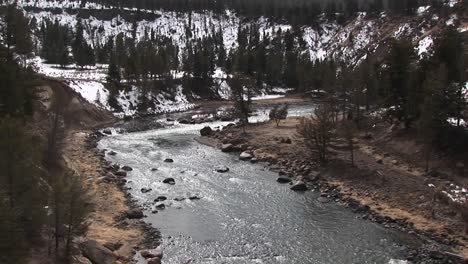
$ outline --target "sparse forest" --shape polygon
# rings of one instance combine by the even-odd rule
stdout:
[[[92,211],[92,196],[81,175],[67,165],[63,152],[68,127],[60,94],[41,90],[45,80],[32,63],[35,59],[64,71],[71,69],[84,72],[89,69],[104,69],[102,84],[107,94],[98,89],[94,100],[101,110],[121,112],[123,98],[129,99],[131,91],[136,97],[136,113],[147,114],[157,107],[157,96],[174,97],[180,90],[191,101],[220,100],[219,90],[228,87],[233,116],[239,121],[245,135],[253,108],[252,97],[261,91],[271,91],[275,88],[287,89],[291,93],[316,100],[317,105],[313,117],[301,119],[297,131],[305,148],[318,157],[318,162],[325,165],[333,157],[329,147],[337,137],[343,139],[349,152],[350,164],[355,167],[355,139],[361,132],[366,137],[374,122],[373,117],[378,116],[390,126],[397,126],[406,131],[416,131],[417,142],[425,146],[421,154],[425,161],[425,172],[430,173],[435,153],[463,155],[468,148],[468,115],[466,31],[459,30],[458,25],[446,23],[435,31],[430,53],[419,54],[417,44],[423,37],[389,34],[376,46],[358,49],[359,59],[351,61],[341,54],[313,56],[308,49],[316,39],[305,39],[306,26],[317,31],[317,38],[329,27],[363,19],[393,16],[396,20],[416,16],[418,7],[430,5],[433,13],[448,18],[452,7],[442,0],[332,0],[324,1],[296,0],[292,1],[276,0],[130,0],[81,0],[78,10],[53,8],[52,12],[78,14],[76,24],[63,23],[57,19],[31,20],[26,14],[35,7],[22,9],[15,4],[1,6],[0,33],[0,263],[26,263],[32,249],[38,248],[55,263],[70,263],[74,253],[73,239],[86,233],[89,215]],[[141,17],[161,15],[154,10],[188,15],[183,40],[177,43],[174,30],[165,36],[149,26],[140,26]],[[233,45],[227,46],[222,29],[204,21],[206,36],[197,36],[192,23],[192,13],[212,13],[221,20],[228,19],[227,9],[240,18]],[[115,24],[121,23],[121,13],[124,21],[133,24],[127,31],[109,35],[104,34],[104,26],[100,25],[98,34],[92,35],[87,18],[100,15]],[[276,123],[276,129],[280,130],[288,117],[289,104],[269,109],[269,118]],[[261,28],[260,21],[267,18],[269,23],[284,23],[291,27],[277,27],[270,31]],[[365,41],[352,35],[360,33],[349,31],[342,43]],[[460,3],[459,17],[466,18],[468,0]],[[102,5],[101,10],[88,10],[84,7],[90,3]],[[110,108],[102,108],[101,95],[105,97]]]

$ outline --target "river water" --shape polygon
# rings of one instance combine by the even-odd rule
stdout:
[[[200,129],[207,125],[214,127],[227,124],[222,122],[196,125],[185,125],[177,124],[160,129],[107,137],[100,141],[99,147],[117,152],[117,156],[107,156],[110,161],[134,168],[128,175],[128,186],[135,199],[146,208],[147,221],[160,230],[163,237],[164,258],[163,263],[171,264],[192,263],[331,263],[404,263],[403,259],[406,245],[413,242],[403,234],[382,227],[376,224],[359,218],[342,204],[336,203],[323,204],[317,201],[318,194],[314,192],[296,193],[290,190],[288,185],[276,184],[277,174],[266,169],[263,165],[240,161],[236,155],[224,153],[195,141]],[[176,185],[168,185],[161,182],[169,176],[175,179]],[[227,166],[230,170],[226,173],[219,173],[214,170],[220,166]],[[157,196],[167,196],[167,200],[163,202],[153,202]],[[154,213],[155,206],[165,203],[166,208]],[[142,193],[141,188],[152,188],[150,192]],[[174,159],[173,163],[163,162],[167,158]],[[201,198],[197,200],[186,199],[194,196]]]

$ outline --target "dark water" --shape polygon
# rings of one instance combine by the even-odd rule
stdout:
[[[100,147],[118,152],[117,156],[108,158],[112,161],[135,168],[129,173],[128,180],[134,197],[148,208],[146,220],[161,230],[164,240],[164,263],[177,264],[192,260],[192,263],[406,263],[399,260],[403,258],[404,245],[410,242],[403,235],[383,228],[371,222],[360,219],[342,205],[334,203],[323,204],[317,201],[318,194],[313,192],[296,193],[289,190],[289,186],[276,183],[277,174],[266,170],[262,165],[239,161],[235,155],[223,153],[215,149],[197,143],[194,139],[203,125],[177,125],[169,128],[109,137],[100,141]],[[155,205],[152,200],[161,195],[167,196],[166,208],[155,214],[151,213]],[[167,177],[175,177],[176,184],[172,186],[160,182]],[[227,166],[231,171],[223,174],[215,172],[217,166]],[[186,198],[197,195],[201,200],[190,200],[176,201],[175,198]],[[152,188],[151,192],[143,194],[140,188]],[[174,163],[162,162],[167,158],[174,158]],[[216,126],[221,124],[210,124]]]

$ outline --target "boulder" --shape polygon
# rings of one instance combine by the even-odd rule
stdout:
[[[138,209],[133,209],[129,211],[126,214],[127,218],[130,219],[140,219],[144,217],[143,211],[142,211]]]
[[[129,166],[123,166],[121,169],[128,172],[128,171],[132,171],[134,169]]]
[[[121,248],[124,245],[120,242],[107,242],[102,245],[112,251],[115,251]]]
[[[157,171],[159,169],[155,168],[151,168],[151,171]]]
[[[82,243],[80,245],[81,250],[84,256],[91,260],[93,264],[112,264],[116,263],[117,259],[117,256],[110,250],[97,242],[93,240],[89,240]]]
[[[169,163],[173,163],[174,161],[174,160],[170,158],[166,158],[164,161],[164,162]]]
[[[258,163],[259,160],[257,158],[253,158],[249,161],[252,163]]]
[[[185,119],[182,119],[178,121],[180,124],[190,124],[191,122],[189,120]]]
[[[225,173],[229,171],[229,168],[225,167],[219,167],[215,169],[216,172],[221,173]]]
[[[166,208],[165,204],[160,204],[156,206],[156,208],[161,210]]]
[[[152,189],[150,188],[142,188],[141,191],[143,193],[147,193],[152,191]]]
[[[247,152],[246,153],[245,151],[241,153],[239,157],[240,160],[249,160],[253,158],[253,155],[251,153]]]
[[[212,127],[207,126],[205,127],[204,128],[200,130],[200,135],[203,136],[210,136],[212,135],[214,131],[210,128]]]
[[[162,262],[161,263],[161,258],[155,257],[157,258],[152,258],[147,260],[147,264],[161,264]]]
[[[112,131],[109,129],[105,129],[101,132],[104,134],[108,135],[112,135]]]
[[[109,154],[107,155],[113,156],[117,155],[117,153],[113,151],[111,151],[107,153]]]
[[[167,200],[167,197],[165,196],[159,196],[153,201],[155,202],[159,202]]]
[[[199,200],[202,199],[198,196],[191,196],[187,199],[192,200]]]
[[[289,183],[293,180],[292,179],[286,176],[281,176],[277,178],[277,182],[279,183],[286,184],[284,183]]]
[[[221,149],[222,152],[230,152],[234,151],[234,145],[232,144],[227,143],[229,144],[222,144]]]
[[[306,182],[301,181],[297,181],[290,189],[294,191],[307,191],[307,187],[305,183]]]
[[[114,173],[115,176],[126,177],[127,176],[127,172],[123,171],[119,171],[121,170],[118,171]]]
[[[162,181],[162,182],[166,184],[173,185],[175,185],[175,179],[173,178],[167,178]]]

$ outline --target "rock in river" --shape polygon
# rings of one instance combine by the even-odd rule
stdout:
[[[129,211],[126,214],[127,218],[132,219],[140,219],[144,217],[143,211],[142,211],[138,209],[133,209]]]
[[[200,135],[203,136],[211,136],[213,133],[213,129],[212,131],[211,127],[208,126],[204,127],[204,128],[200,130]]]
[[[124,171],[118,170],[120,171],[115,172],[114,175],[122,177],[126,177],[127,175],[128,174]]]
[[[117,256],[111,251],[107,248],[97,242],[93,240],[89,240],[84,242],[80,244],[80,247],[85,257],[92,261],[92,263],[101,264],[112,264],[116,263],[117,259]]]
[[[173,185],[175,185],[175,179],[173,178],[167,178],[162,181],[162,182],[166,184]]]
[[[278,183],[289,183],[293,180],[292,179],[286,176],[280,176],[277,180]]]
[[[221,149],[222,152],[231,152],[235,149],[234,148],[233,144],[222,144]]]
[[[141,191],[143,193],[147,193],[152,191],[152,189],[150,188],[142,188]]]
[[[246,152],[242,152],[239,157],[240,160],[249,160],[253,158],[253,155],[251,153],[244,151]]]
[[[217,171],[215,172],[221,173],[225,173],[229,171],[229,168],[225,167],[219,167],[215,169]]]
[[[131,171],[134,169],[129,166],[123,166],[121,169],[125,171]]]
[[[291,188],[291,190],[296,191],[307,191],[307,187],[305,183],[306,182],[301,181],[297,181]]]
[[[166,158],[164,161],[164,162],[169,163],[173,163],[174,161],[174,160],[170,158]]]
[[[165,196],[159,196],[153,201],[155,202],[159,202],[167,200],[167,197]]]

